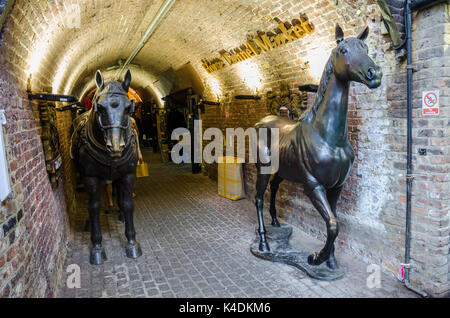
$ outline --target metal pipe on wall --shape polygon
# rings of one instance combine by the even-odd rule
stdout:
[[[405,3],[405,28],[407,52],[407,135],[407,172],[406,179],[407,187],[406,210],[405,248],[405,267],[404,282],[406,287],[411,290],[424,297],[429,296],[424,292],[419,290],[412,286],[410,282],[410,258],[411,236],[411,209],[412,185],[414,177],[412,171],[412,128],[413,124],[412,115],[412,94],[413,90],[412,85],[413,66],[412,61],[412,12],[418,10],[422,10],[441,3],[449,3],[449,0],[414,0],[416,1],[406,0]]]
[[[160,8],[147,29],[144,35],[138,44],[122,66],[116,76],[116,79],[119,79],[120,75],[125,69],[134,59],[149,39],[150,37],[156,29],[167,14],[170,9],[174,4],[177,0],[166,0]]]

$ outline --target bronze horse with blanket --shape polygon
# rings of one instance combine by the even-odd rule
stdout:
[[[72,137],[71,150],[72,157],[76,162],[86,190],[89,195],[88,207],[90,220],[92,248],[90,258],[91,264],[98,265],[103,263],[107,256],[102,246],[102,237],[99,219],[101,204],[100,194],[101,188],[101,180],[113,180],[118,186],[118,197],[120,212],[125,218],[125,234],[128,241],[126,248],[126,255],[130,258],[137,258],[142,255],[141,248],[135,237],[135,230],[133,220],[133,202],[132,197],[133,189],[136,178],[136,168],[138,159],[136,131],[130,121],[130,114],[134,112],[134,100],[130,101],[128,93],[131,82],[131,74],[129,70],[126,74],[123,83],[115,81],[104,82],[101,72],[97,70],[96,77],[97,91],[93,99],[93,108],[76,119],[74,123],[74,132]]]
[[[327,231],[327,239],[324,248],[318,253],[314,253],[308,257],[308,264],[313,265],[319,265],[326,261],[329,268],[334,269],[338,267],[334,254],[334,243],[339,231],[336,213],[336,205],[346,180],[349,176],[354,160],[354,153],[348,138],[347,120],[349,87],[351,81],[362,83],[373,90],[381,85],[382,71],[368,55],[368,48],[364,41],[368,36],[368,27],[357,37],[345,39],[342,29],[337,24],[335,34],[337,43],[337,48],[333,49],[322,76],[316,100],[312,108],[307,111],[298,122],[274,116],[265,117],[255,126],[258,131],[262,128],[279,128],[279,170],[274,174],[270,184],[271,193],[270,212],[272,219],[272,224],[275,228],[280,226],[276,214],[275,201],[277,191],[281,182],[285,180],[303,184],[304,192],[309,198],[326,223]],[[264,193],[272,174],[261,174],[261,167],[271,165],[262,162],[269,162],[269,157],[272,153],[269,140],[267,145],[258,144],[258,154],[264,154],[265,158],[260,157],[257,164],[256,205],[259,221],[260,251],[268,253],[270,249],[266,237],[266,233],[263,218],[263,205]]]

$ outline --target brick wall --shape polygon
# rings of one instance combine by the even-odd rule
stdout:
[[[51,297],[56,296],[62,273],[69,232],[66,195],[70,206],[74,203],[73,194],[70,188],[61,183],[56,189],[52,189],[48,178],[40,135],[40,125],[37,105],[28,101],[26,90],[26,79],[25,68],[27,64],[26,58],[29,48],[27,44],[33,43],[36,33],[22,32],[17,24],[25,25],[23,12],[16,7],[24,4],[18,0],[7,22],[0,44],[0,108],[5,110],[8,123],[3,129],[5,136],[6,150],[9,167],[11,185],[14,193],[13,198],[5,201],[0,207],[0,297]],[[50,85],[47,73],[34,74],[33,89],[41,89]],[[58,128],[62,131],[68,130],[62,120]],[[67,164],[67,149],[63,148],[64,158]],[[67,136],[62,135],[62,143],[67,143]],[[65,174],[66,179],[71,183],[70,174]]]
[[[412,262],[416,269],[412,279],[419,284],[439,295],[448,294],[450,288],[449,273],[450,181],[450,35],[450,5],[439,5],[420,13],[414,18],[413,29],[413,62],[418,70],[413,76],[414,80],[413,103],[414,112],[413,145],[413,171],[415,179],[413,187],[413,216],[412,220],[414,237],[412,244]],[[439,117],[425,117],[421,115],[422,101],[422,91],[439,90],[441,110]],[[418,155],[418,148],[428,149],[427,157]]]

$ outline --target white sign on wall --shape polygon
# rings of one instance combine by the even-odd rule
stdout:
[[[11,191],[10,184],[8,169],[8,165],[6,157],[6,152],[2,125],[6,124],[6,120],[4,110],[0,110],[0,201],[4,201],[7,198]]]
[[[439,115],[439,91],[425,91],[423,92],[422,101],[422,115],[426,116]]]

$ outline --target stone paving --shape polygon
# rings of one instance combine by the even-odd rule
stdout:
[[[124,225],[117,221],[117,214],[101,215],[103,243],[108,259],[103,266],[93,266],[89,265],[90,234],[83,231],[87,215],[85,193],[79,195],[80,210],[72,219],[72,239],[66,265],[77,264],[81,269],[81,289],[61,288],[60,297],[162,297],[171,298],[190,297],[194,298],[213,297],[223,298],[334,297],[417,297],[391,275],[381,274],[381,288],[367,288],[368,273],[366,264],[337,250],[337,259],[348,267],[348,273],[345,278],[332,282],[324,282],[311,279],[295,268],[287,265],[260,260],[251,254],[249,248],[254,236],[257,221],[255,209],[251,199],[234,202],[217,196],[217,184],[205,176],[191,174],[189,165],[175,165],[171,163],[161,163],[159,154],[145,153],[146,161],[150,163],[150,177],[138,180],[135,190],[137,197],[135,201],[135,221],[138,240],[142,245],[143,256],[137,260],[126,259],[124,248],[125,244]],[[295,229],[291,242],[293,246],[304,246],[313,251],[318,251],[323,244]]]

